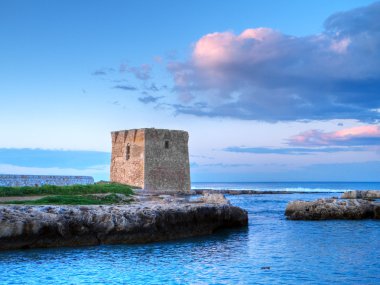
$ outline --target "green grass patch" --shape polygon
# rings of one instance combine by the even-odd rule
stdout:
[[[45,195],[78,195],[110,193],[116,193],[123,194],[127,196],[133,194],[131,187],[126,185],[114,183],[110,183],[108,184],[102,184],[80,185],[63,186],[45,185],[37,187],[23,186],[25,187],[0,187],[0,197],[22,196]]]
[[[30,205],[100,205],[121,204],[125,204],[129,202],[129,201],[122,198],[115,194],[109,194],[109,195],[98,197],[91,195],[70,195],[50,196],[46,197],[36,200],[14,201],[3,202],[2,204],[7,204]]]

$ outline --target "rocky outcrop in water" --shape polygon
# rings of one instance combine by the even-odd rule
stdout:
[[[380,203],[370,201],[361,199],[351,199],[345,200],[333,198],[327,199],[318,199],[318,200],[309,202],[305,201],[294,201],[289,203],[286,208],[285,214],[289,220],[315,220],[338,219],[380,219]]]
[[[198,200],[199,202],[208,203],[221,204],[230,205],[230,203],[228,199],[227,200],[223,194],[220,194],[204,193],[202,197]]]
[[[346,199],[380,199],[380,191],[376,190],[357,191],[356,190],[354,191],[349,191],[342,194],[341,198]]]
[[[173,201],[169,203],[153,201],[129,205],[109,206],[28,206],[14,205],[0,206],[0,250],[12,249],[46,247],[73,246],[126,243],[143,243],[175,239],[213,233],[218,229],[222,228],[247,226],[248,216],[246,211],[222,201],[221,197],[207,197],[202,200],[193,202],[185,201]]]

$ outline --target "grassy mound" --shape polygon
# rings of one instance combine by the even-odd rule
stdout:
[[[0,197],[24,196],[43,195],[70,195],[68,196],[77,195],[95,194],[116,193],[123,194],[127,196],[133,194],[133,192],[130,186],[114,183],[110,183],[108,184],[103,184],[81,185],[63,186],[45,185],[37,187],[23,186],[25,187],[0,187]]]

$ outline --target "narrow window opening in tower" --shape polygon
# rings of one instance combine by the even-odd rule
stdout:
[[[167,139],[165,142],[165,149],[169,149],[169,142]]]
[[[130,145],[128,144],[126,148],[126,160],[129,160],[130,156]]]

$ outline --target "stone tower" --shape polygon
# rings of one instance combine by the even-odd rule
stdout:
[[[186,131],[147,128],[145,129],[137,129],[118,131],[112,132],[111,182],[115,182],[140,187],[146,190],[152,191],[157,190],[161,191],[186,192],[190,192],[190,174],[188,144],[189,135]]]

